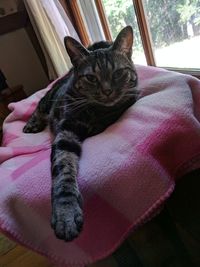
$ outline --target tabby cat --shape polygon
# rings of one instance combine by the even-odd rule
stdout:
[[[132,54],[133,36],[133,32],[131,27],[127,25],[119,34],[113,43],[103,42],[103,41],[86,48],[73,38],[69,37],[65,37],[64,42],[73,66],[68,74],[55,83],[53,87],[40,101],[36,109],[23,129],[24,133],[36,133],[42,131],[48,124],[54,137],[51,155],[52,189],[51,195],[52,209],[51,225],[57,237],[66,241],[72,240],[80,234],[83,224],[82,198],[78,187],[76,179],[78,171],[78,164],[81,154],[81,144],[87,137],[98,134],[118,119],[127,108],[134,104],[137,99],[137,76],[135,68],[131,59]]]

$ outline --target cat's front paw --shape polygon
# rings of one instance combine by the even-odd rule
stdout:
[[[58,203],[54,205],[52,213],[51,225],[54,230],[56,236],[60,239],[67,241],[71,241],[79,235],[82,229],[83,225],[83,214],[82,210],[79,205],[78,201],[72,204],[62,204]]]
[[[43,128],[44,127],[40,125],[35,123],[36,124],[34,124],[30,122],[26,122],[28,123],[24,126],[23,131],[25,133],[36,133],[40,132]]]

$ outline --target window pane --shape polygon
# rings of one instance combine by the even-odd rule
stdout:
[[[167,67],[190,68],[200,68],[200,0],[152,0],[143,0],[151,33],[153,44],[156,63],[159,66]]]
[[[147,64],[146,61],[139,31],[135,13],[132,0],[102,0],[108,20],[111,32],[113,39],[115,39],[120,30],[127,25],[132,25],[134,32],[134,38],[133,57],[134,63],[145,65]]]

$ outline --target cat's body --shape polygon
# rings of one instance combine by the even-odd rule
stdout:
[[[135,103],[137,96],[136,86],[137,84],[137,75],[133,64],[131,60],[131,53],[133,38],[132,28],[126,27],[118,36],[114,43],[102,42],[95,44],[87,50],[76,41],[68,36],[65,40],[66,47],[74,66],[66,76],[60,79],[46,95],[41,100],[37,108],[24,128],[24,132],[37,132],[42,131],[48,124],[55,138],[52,145],[51,161],[52,177],[52,226],[57,237],[68,241],[77,237],[82,228],[83,223],[82,200],[77,184],[76,179],[78,171],[78,163],[81,153],[81,143],[88,137],[99,133],[117,120],[128,107]]]

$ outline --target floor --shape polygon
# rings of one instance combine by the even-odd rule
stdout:
[[[97,263],[91,265],[86,267],[200,267],[200,223],[199,200],[200,170],[195,172],[180,183],[176,191],[172,196],[165,207],[160,214],[133,233],[129,237],[111,256]],[[0,236],[0,267],[57,267],[43,257],[24,248],[10,241],[2,236]],[[189,177],[191,182],[188,184]]]
[[[17,245],[3,236],[1,234],[0,239],[0,267],[55,267],[55,265],[51,264],[48,260],[41,256],[33,252],[28,250],[25,248],[21,246]]]
[[[16,244],[2,235],[0,235],[0,267],[59,267],[52,263],[44,257],[25,248],[21,246]],[[86,267],[119,267],[116,262],[112,256],[110,256],[110,257],[97,263],[91,265]],[[124,266],[127,267],[129,266]]]

